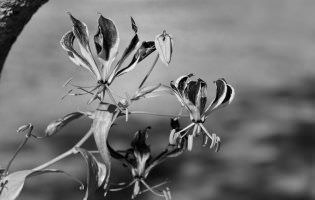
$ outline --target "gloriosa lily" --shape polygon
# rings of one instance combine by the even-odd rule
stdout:
[[[92,54],[89,42],[89,33],[86,24],[78,20],[69,13],[71,19],[73,24],[73,29],[64,35],[61,40],[61,45],[65,51],[66,50],[71,61],[72,61],[77,65],[89,71],[95,78],[98,84],[89,91],[83,87],[72,85],[85,92],[71,95],[89,94],[93,94],[93,97],[90,102],[98,98],[102,100],[103,96],[99,97],[102,92],[104,97],[106,91],[111,95],[109,85],[113,82],[115,78],[124,74],[134,69],[136,65],[149,55],[156,49],[153,41],[144,42],[140,45],[138,34],[137,35],[138,29],[132,17],[131,22],[134,35],[128,46],[124,51],[121,57],[113,67],[112,66],[115,59],[118,53],[118,47],[120,39],[118,31],[113,21],[104,17],[101,14],[98,20],[98,29],[94,37],[94,43],[98,60],[95,59]],[[127,57],[134,51],[135,52],[130,63],[124,67],[122,67]],[[77,39],[81,54],[76,51],[74,47],[74,40]],[[73,92],[71,89],[69,93]]]
[[[163,191],[163,194],[148,185],[145,180],[151,171],[154,167],[162,162],[166,159],[170,157],[175,157],[181,154],[184,150],[186,141],[182,139],[179,143],[173,144],[169,144],[166,149],[159,154],[155,157],[152,157],[150,147],[146,142],[148,134],[149,127],[144,130],[137,131],[131,144],[131,148],[126,150],[120,151],[116,151],[107,143],[110,153],[112,157],[121,161],[126,166],[130,169],[133,177],[133,181],[132,181],[124,187],[119,189],[123,189],[130,186],[134,184],[133,198],[142,193],[144,193],[140,191],[140,184],[144,185],[149,191],[158,196],[165,197],[166,199],[170,199],[170,195],[167,190]],[[112,190],[117,190],[116,188]]]
[[[215,134],[210,134],[207,130],[203,124],[210,113],[215,110],[223,107],[231,103],[235,95],[234,88],[230,85],[222,78],[215,81],[216,87],[216,96],[206,109],[207,95],[207,84],[201,78],[196,81],[190,80],[193,74],[189,74],[179,77],[174,83],[173,80],[170,84],[177,98],[181,104],[189,113],[192,123],[186,127],[182,129],[179,133],[184,133],[181,137],[188,135],[188,141],[187,148],[190,152],[192,150],[193,142],[193,138],[198,135],[202,133],[205,139],[205,145],[208,139],[211,139],[211,143],[210,148],[216,147],[216,151],[218,151],[220,146],[220,138]],[[192,129],[191,133],[188,132]]]

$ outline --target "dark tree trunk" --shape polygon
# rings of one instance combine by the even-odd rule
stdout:
[[[0,0],[0,75],[1,77],[1,72],[6,59],[11,48],[11,47],[23,29],[23,28],[31,18],[33,14],[37,11],[39,7],[49,0]]]

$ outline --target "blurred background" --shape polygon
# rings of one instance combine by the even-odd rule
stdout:
[[[35,14],[14,45],[7,60],[0,82],[0,165],[5,166],[23,137],[14,131],[20,126],[30,122],[35,124],[35,134],[41,134],[49,122],[76,110],[93,110],[96,105],[85,105],[90,97],[71,97],[60,100],[69,89],[61,87],[69,77],[74,77],[74,82],[83,85],[91,85],[93,82],[85,71],[79,70],[68,58],[66,54],[61,48],[59,42],[63,34],[71,28],[71,23],[65,11],[69,11],[88,25],[91,34],[95,34],[99,12],[115,21],[121,37],[120,52],[125,48],[132,36],[129,17],[133,16],[139,28],[140,40],[151,40],[165,29],[173,35],[175,44],[173,59],[169,68],[159,62],[148,81],[147,85],[161,82],[166,84],[183,74],[193,72],[199,77],[208,82],[209,97],[215,97],[213,80],[223,77],[236,88],[236,96],[234,102],[228,107],[212,114],[208,119],[206,126],[217,133],[223,141],[223,147],[219,153],[200,146],[200,141],[195,143],[193,151],[159,165],[151,174],[148,181],[152,186],[167,179],[171,181],[169,185],[175,200],[207,200],[211,199],[230,200],[306,200],[315,199],[315,88],[315,0],[235,0],[231,1],[209,0],[95,0],[91,1],[75,0],[51,1]],[[52,158],[70,148],[88,130],[91,120],[81,119],[74,122],[52,138],[38,141],[31,140],[17,158],[11,170],[16,170],[34,167]],[[149,138],[153,153],[157,154],[164,149],[167,143],[169,131],[169,117],[132,116],[128,124],[121,118],[110,134],[111,143],[118,149],[127,149],[134,132],[149,125],[152,127]],[[79,190],[77,184],[61,175],[44,175],[28,180],[19,200],[44,200],[83,199],[84,192]],[[174,114],[178,112],[179,104],[174,97],[165,97],[138,102],[132,109],[150,111],[162,114]],[[139,64],[136,70],[116,80],[113,88],[121,92],[133,93],[155,56],[151,55],[146,62]],[[53,167],[63,169],[85,181],[85,164],[78,155],[58,163]],[[116,183],[130,180],[129,171],[117,162],[113,163],[112,183]],[[110,193],[108,199],[129,199],[130,190],[117,193]],[[148,193],[137,199],[159,199]],[[94,149],[93,139],[84,147]],[[188,122],[182,121],[183,126]]]

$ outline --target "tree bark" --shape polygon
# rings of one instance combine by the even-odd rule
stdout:
[[[11,48],[13,44],[16,40],[18,36],[36,11],[37,11],[39,7],[49,0],[0,0],[0,75],[1,77],[1,72],[6,59]]]

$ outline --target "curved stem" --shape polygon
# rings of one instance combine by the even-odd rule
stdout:
[[[78,152],[77,149],[79,147],[93,134],[93,132],[92,127],[79,142],[72,147],[72,148],[56,157],[53,159],[39,166],[32,169],[33,170],[40,170],[44,169],[57,162],[73,154],[76,154]]]

